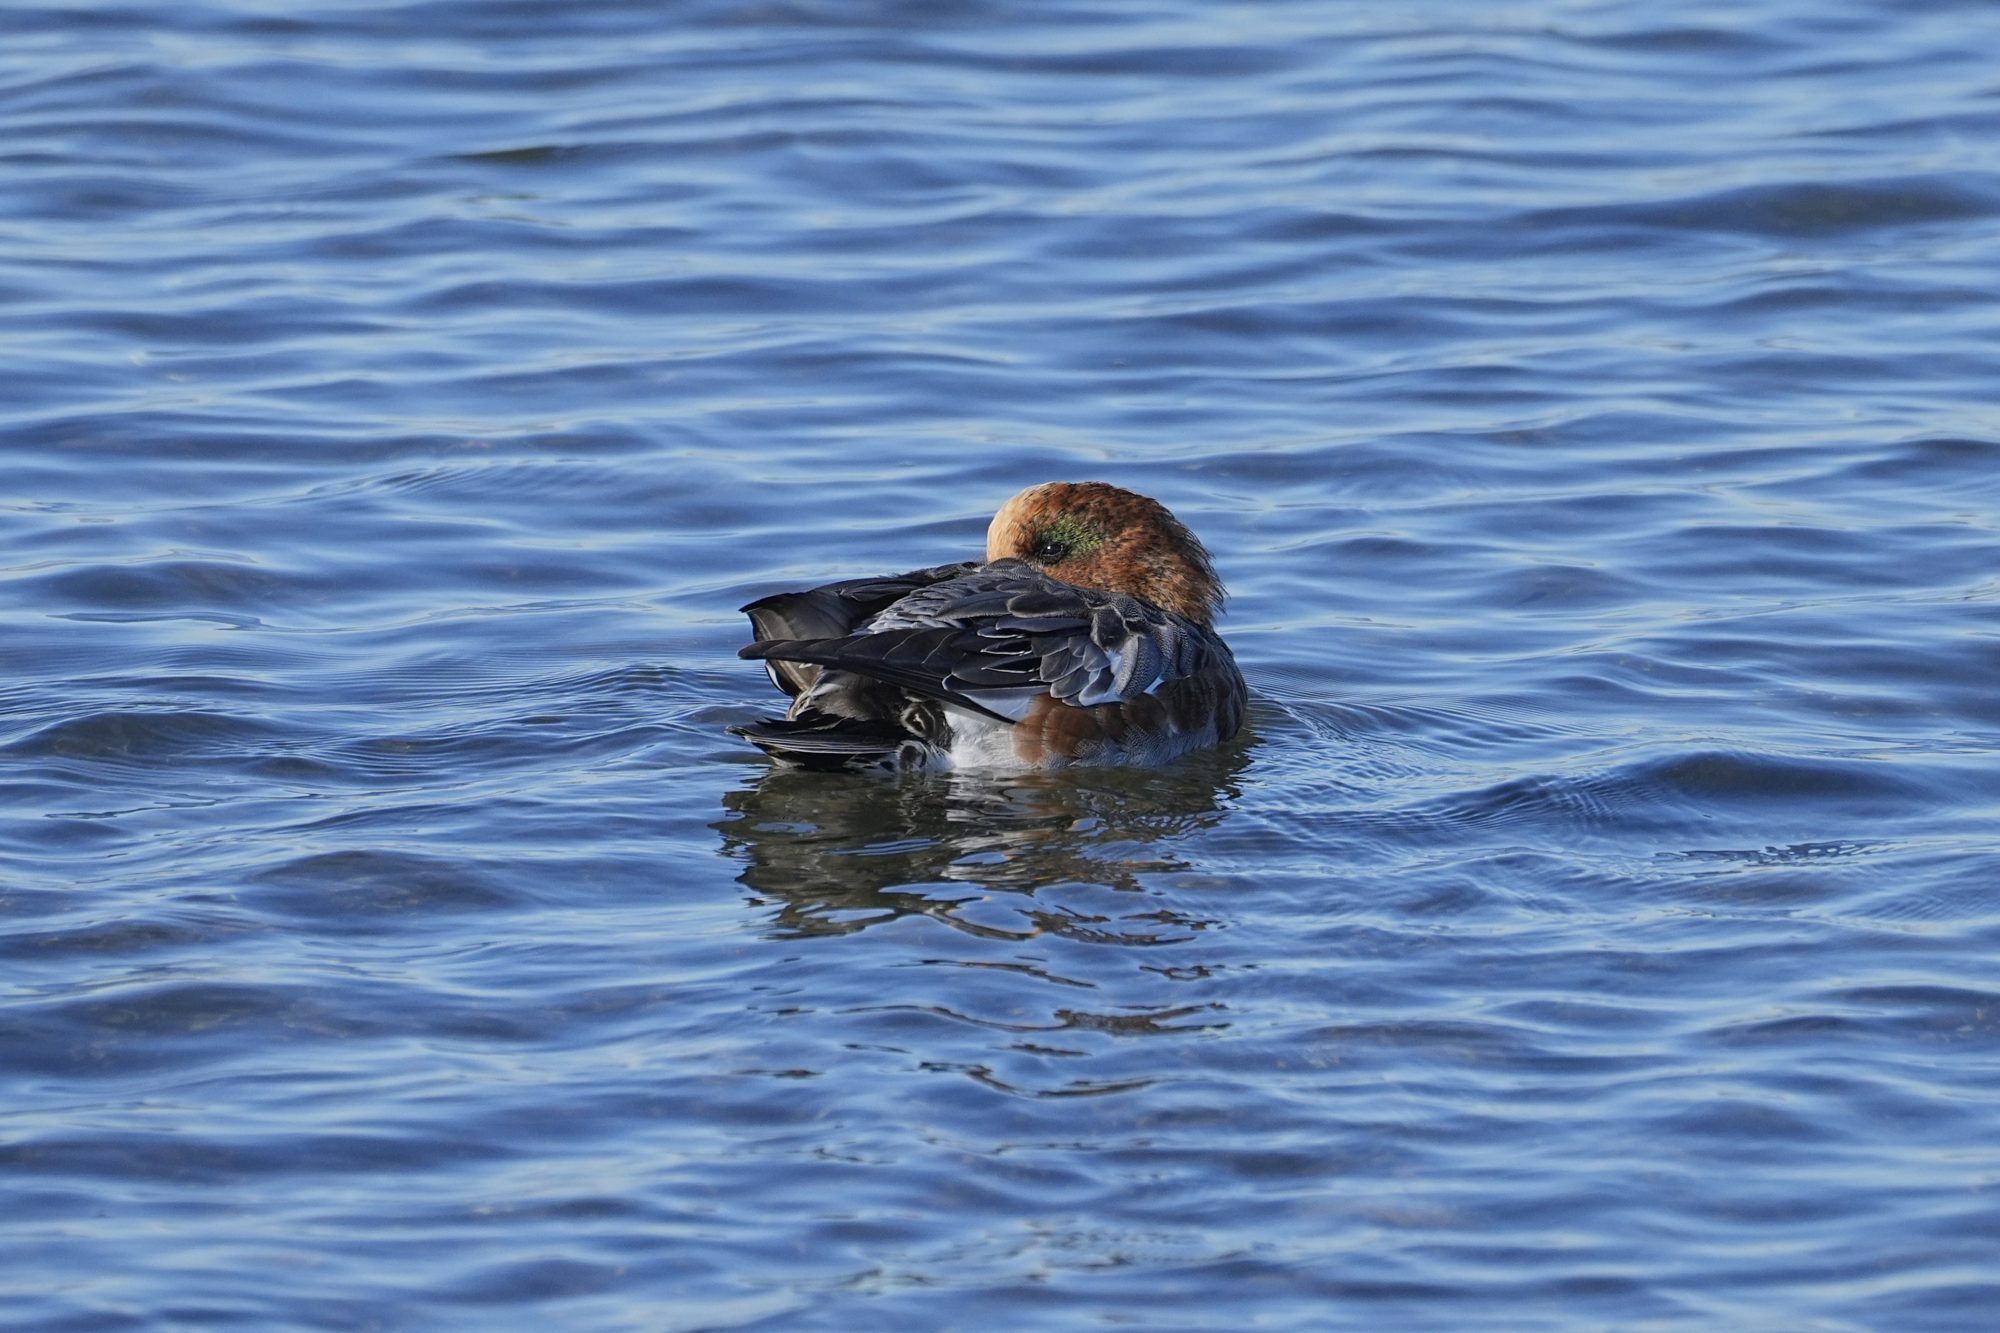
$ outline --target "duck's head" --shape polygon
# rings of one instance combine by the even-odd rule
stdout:
[[[988,529],[987,561],[1011,557],[1035,565],[1056,578],[1078,586],[1128,594],[1208,627],[1224,601],[1224,591],[1202,543],[1159,502],[1108,484],[1051,482],[1027,488],[1002,505]]]

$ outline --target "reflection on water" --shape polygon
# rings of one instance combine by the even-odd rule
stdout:
[[[1181,937],[1210,924],[1138,899],[1124,915],[1067,910],[1058,902],[1063,885],[1095,884],[1143,896],[1145,876],[1193,870],[1180,849],[1191,835],[1216,823],[1240,795],[1238,779],[1249,762],[1253,743],[1246,732],[1229,745],[1161,768],[1050,774],[951,773],[862,779],[772,766],[749,785],[722,795],[728,817],[716,823],[725,853],[743,864],[738,878],[764,902],[776,905],[775,929],[797,934],[842,934],[917,913],[979,936],[1026,939],[1046,932],[1107,943],[1153,944]]]
[[[811,966],[841,968],[847,940],[879,927],[839,1014],[843,1041],[918,1060],[921,1069],[1032,1102],[1114,1098],[1154,1089],[1172,1052],[1232,1026],[1228,1003],[1208,986],[1219,970],[1203,942],[1225,924],[1234,886],[1199,867],[1198,844],[1238,803],[1254,746],[1246,734],[1228,745],[1155,770],[1079,770],[1011,775],[956,773],[862,777],[769,767],[721,798],[728,815],[713,826],[770,939],[814,942]],[[825,1054],[799,1056],[797,1067],[813,1073],[824,1068]]]

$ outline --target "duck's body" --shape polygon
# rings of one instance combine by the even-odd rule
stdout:
[[[1051,768],[1077,764],[1153,764],[1226,740],[1241,723],[1247,691],[1232,654],[1211,626],[1223,592],[1198,541],[1156,502],[1102,483],[1052,483],[1026,490],[1005,505],[989,528],[987,562],[940,566],[882,578],[850,580],[762,599],[745,607],[757,636],[739,655],[764,660],[775,684],[795,697],[787,716],[731,729],[781,759],[812,768]]]

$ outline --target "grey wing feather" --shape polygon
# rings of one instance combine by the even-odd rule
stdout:
[[[916,570],[901,574],[844,580],[801,591],[774,594],[749,603],[740,609],[750,618],[755,640],[817,640],[849,636],[886,608],[933,584],[964,575],[981,567],[975,563],[959,563]],[[784,692],[795,696],[811,689],[820,675],[819,667],[781,659],[765,659],[772,681]]]
[[[837,635],[769,635],[741,654],[770,662],[809,663],[855,672],[998,717],[1018,721],[1043,694],[1082,707],[1125,702],[1200,670],[1206,657],[1203,633],[1190,623],[1130,597],[1061,583],[1034,567],[1003,560],[926,582],[880,609],[856,628]]]
[[[996,622],[995,629],[1018,631],[1033,644],[1039,659],[1039,675],[1055,698],[1083,707],[1128,701],[1199,669],[1201,651],[1199,631],[1185,621],[1127,596],[1065,587],[1070,596],[1033,603],[1042,614],[1012,614]]]

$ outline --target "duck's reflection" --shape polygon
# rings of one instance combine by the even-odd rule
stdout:
[[[1046,932],[1134,945],[1182,939],[1210,924],[1143,898],[1123,912],[1105,912],[1100,889],[1091,907],[1055,890],[1067,885],[1139,891],[1146,877],[1188,871],[1176,848],[1191,832],[1219,821],[1235,799],[1250,747],[1242,740],[1159,769],[1109,769],[994,776],[956,774],[879,779],[774,768],[722,799],[728,814],[715,824],[726,854],[742,861],[740,881],[777,910],[772,927],[788,934],[838,934],[921,912],[971,934],[1021,939]]]

